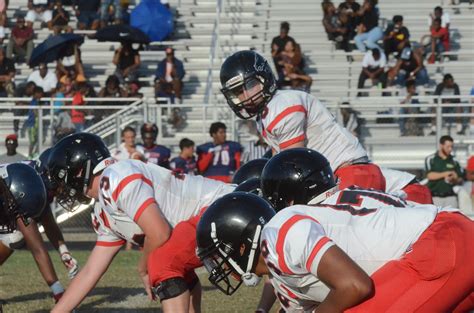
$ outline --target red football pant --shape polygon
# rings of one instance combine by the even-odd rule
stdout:
[[[431,193],[430,189],[427,187],[418,183],[413,183],[415,184],[410,184],[406,186],[402,189],[407,195],[407,199],[405,200],[413,201],[422,204],[433,204]]]
[[[364,189],[368,189],[371,188],[385,192],[385,179],[380,169],[377,165],[370,163],[365,164],[357,164],[345,166],[338,169],[334,172],[335,176],[339,178],[339,187],[341,190],[351,186],[355,185]]]
[[[197,224],[202,214],[196,216],[177,224],[172,231],[170,238],[161,246],[157,248],[149,255],[148,262],[148,272],[151,285],[155,286],[168,279],[175,278],[183,278],[189,286],[197,279],[194,269],[203,266],[196,254],[196,230]]]
[[[408,252],[399,260],[389,262],[372,275],[376,292],[373,297],[361,304],[346,311],[347,312],[384,312],[388,313],[409,312],[425,313],[460,312],[464,310],[473,309],[474,271],[472,264],[474,257],[474,222],[460,213],[439,213],[434,221],[413,245],[412,251]]]

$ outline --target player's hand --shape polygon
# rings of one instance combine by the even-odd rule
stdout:
[[[77,260],[71,256],[72,255],[68,252],[65,252],[61,254],[61,259],[63,263],[68,270],[68,275],[69,279],[73,279],[77,274],[79,270],[79,266]]]
[[[151,289],[151,287],[148,274],[142,275],[141,273],[140,276],[142,280],[145,290],[150,301],[151,300],[155,300],[155,296]]]

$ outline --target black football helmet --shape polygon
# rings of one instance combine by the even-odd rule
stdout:
[[[233,184],[237,184],[238,185],[249,179],[254,178],[260,178],[262,171],[264,167],[268,161],[268,159],[264,159],[262,158],[260,159],[255,159],[248,162],[241,166],[234,175],[232,181]]]
[[[306,204],[311,200],[321,194],[336,186],[336,183],[328,161],[323,155],[313,150],[306,148],[296,148],[294,149],[284,150],[271,158],[263,170],[261,180],[261,184],[263,196],[269,200],[277,211],[289,206],[293,201],[293,204]]]
[[[58,203],[68,211],[72,211],[80,204],[89,203],[90,199],[85,196],[87,189],[92,181],[93,175],[98,173],[114,162],[108,149],[100,137],[89,133],[76,133],[68,136],[59,141],[53,148],[48,159],[47,165],[51,179],[56,184],[58,189],[57,194]]]
[[[259,241],[262,228],[275,215],[275,211],[267,201],[253,194],[244,192],[235,192],[226,195],[212,203],[200,219],[197,228],[197,254],[210,274],[209,281],[227,295],[233,294],[243,282],[248,286],[254,286],[258,284],[260,278],[254,273],[260,254]],[[234,276],[234,280],[230,279],[230,275]]]
[[[259,196],[263,196],[263,194],[261,190],[261,183],[260,178],[250,178],[239,184],[234,190],[235,191],[249,192],[255,194]]]
[[[42,213],[46,204],[46,190],[41,178],[31,166],[23,163],[12,163],[0,167],[0,228],[2,232],[10,232],[16,229],[16,220],[20,217],[25,225],[29,225],[29,220],[38,218]]]
[[[37,172],[43,180],[44,183],[46,188],[47,192],[52,192],[54,193],[57,188],[57,184],[52,180],[49,174],[48,167],[47,169],[48,160],[52,150],[52,148],[48,148],[42,152],[36,161],[34,167]]]
[[[155,140],[156,140],[158,133],[158,128],[156,124],[148,123],[146,123],[142,125],[140,129],[142,139],[147,137],[151,137]]]
[[[271,68],[266,59],[254,51],[248,50],[244,50],[235,53],[227,58],[221,67],[220,74],[220,79],[222,87],[221,91],[225,97],[228,104],[238,117],[245,119],[251,118],[261,112],[273,96],[277,89],[275,77]]]

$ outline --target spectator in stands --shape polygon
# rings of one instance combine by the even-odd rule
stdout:
[[[179,146],[181,151],[178,157],[173,158],[170,163],[170,168],[176,173],[180,173],[193,175],[197,175],[197,169],[196,160],[194,154],[195,147],[195,143],[191,140],[187,138],[180,139]]]
[[[28,157],[32,158],[39,152],[38,141],[39,140],[38,135],[39,124],[38,115],[38,110],[33,108],[28,110],[27,119],[25,122],[25,126],[27,130],[29,143],[29,152]],[[29,105],[35,107],[41,106],[41,98],[45,96],[42,87],[36,86],[33,93],[33,97]]]
[[[146,123],[142,125],[140,130],[143,144],[141,146],[145,157],[147,161],[152,163],[166,168],[170,168],[169,162],[171,153],[171,150],[164,146],[156,143],[157,138],[159,130],[156,124]]]
[[[0,46],[0,97],[13,97],[15,92],[14,83],[14,79],[16,71],[14,63],[12,60],[5,57],[5,51]]]
[[[140,83],[136,81],[131,81],[133,82],[128,82],[126,87],[127,91],[128,97],[133,98],[143,98],[143,93],[139,92],[140,90]]]
[[[71,110],[71,119],[75,127],[76,132],[80,132],[84,131],[85,127],[85,121],[86,111],[84,110],[75,108]],[[84,98],[87,91],[87,87],[83,84],[77,84],[74,89],[72,104],[74,106],[85,106],[87,103]]]
[[[440,138],[438,151],[433,154],[428,156],[425,160],[425,165],[426,177],[428,180],[427,187],[431,190],[434,205],[441,207],[449,207],[458,208],[458,201],[455,193],[453,187],[463,183],[463,173],[461,167],[457,160],[452,156],[453,146],[453,138],[447,135]]]
[[[302,90],[309,92],[312,82],[312,78],[303,71],[304,64],[302,56],[301,49],[299,45],[292,41],[288,41],[285,46],[285,50],[281,52],[281,59],[280,63],[283,67],[283,74],[284,80],[279,83],[280,87],[283,86],[289,86],[293,89],[297,89]]]
[[[364,56],[362,63],[362,70],[359,76],[358,85],[358,89],[363,89],[366,80],[371,79],[373,85],[380,83],[383,88],[387,87],[386,86],[386,81],[387,77],[385,71],[385,67],[387,63],[385,54],[378,48],[375,48],[370,51],[367,51]],[[366,96],[368,95],[359,91],[358,94],[359,97],[364,95]]]
[[[104,98],[123,98],[127,97],[127,91],[120,87],[120,84],[118,78],[114,75],[112,75],[107,78],[105,87],[102,88],[99,93],[99,97]],[[122,102],[117,102],[116,105],[125,104]]]
[[[4,154],[0,155],[0,164],[5,164],[18,162],[22,161],[27,160],[27,157],[17,152],[18,142],[17,135],[15,134],[11,134],[7,136],[6,137],[5,141],[5,145],[7,152]]]
[[[173,104],[174,102],[174,97],[178,98],[178,102],[182,104],[182,89],[183,85],[182,81],[185,74],[183,63],[178,59],[174,55],[174,50],[169,47],[165,49],[166,54],[166,58],[161,61],[158,65],[155,75],[155,93],[157,97],[170,97]]]
[[[289,34],[290,26],[288,22],[282,22],[280,25],[280,34],[272,39],[271,48],[271,52],[277,73],[279,82],[283,80],[283,67],[279,63],[281,59],[281,53],[284,49],[287,42],[290,41],[296,42],[293,38],[288,35]]]
[[[43,26],[48,24],[52,19],[52,13],[53,1],[49,0],[28,0],[28,10],[27,14],[25,18],[27,23],[29,27],[32,27],[35,21],[41,21]]]
[[[78,45],[74,44],[67,47],[63,57],[57,60],[56,71],[57,78],[60,80],[65,76],[69,76],[73,81],[79,80],[80,81],[85,81],[84,69],[81,57],[81,51]]]
[[[437,59],[441,59],[442,52],[449,52],[450,48],[449,29],[441,27],[441,18],[435,18],[432,25],[430,29],[430,35],[426,35],[421,38],[420,42],[425,43],[425,38],[430,37],[429,43],[425,47],[425,54],[431,56],[427,59],[429,64],[433,64]]]
[[[22,16],[18,16],[16,21],[16,25],[13,27],[7,48],[7,58],[14,60],[19,63],[19,60],[24,60],[25,63],[29,63],[29,60],[31,56],[34,46],[33,40],[34,34],[33,30],[31,26],[25,24],[25,20]],[[15,59],[13,59],[13,54],[15,54]]]
[[[122,43],[121,47],[116,50],[114,55],[113,62],[116,66],[115,74],[119,80],[122,85],[127,81],[136,81],[138,78],[138,71],[141,63],[140,56],[138,50],[133,49],[131,43]]]
[[[364,3],[360,10],[356,13],[360,18],[360,23],[357,28],[357,34],[354,38],[355,43],[359,51],[364,52],[368,49],[379,48],[380,50],[380,46],[377,43],[378,40],[382,39],[383,35],[382,29],[378,26],[379,14],[378,8],[376,6],[378,0],[364,0]]]
[[[0,0],[0,44],[4,44],[3,43],[5,36],[5,28],[7,25],[8,20],[6,12],[8,5],[8,1],[4,0]]]
[[[323,14],[323,25],[327,34],[329,40],[334,41],[337,49],[342,49],[349,52],[349,39],[350,31],[347,23],[348,17],[341,14],[337,14],[335,6],[332,2],[322,2]]]
[[[120,0],[101,0],[100,9],[101,27],[102,27],[106,26],[111,19],[113,19],[114,24],[120,24],[121,22],[122,16],[122,12],[120,2]],[[113,13],[113,18],[112,16]]]
[[[252,160],[257,159],[263,158],[266,153],[270,150],[267,143],[265,141],[263,137],[259,134],[258,135],[257,140],[250,140],[244,145],[243,149],[242,158],[241,157],[242,164],[244,164]]]
[[[49,96],[54,93],[58,82],[57,78],[53,71],[49,70],[46,64],[42,63],[38,66],[38,69],[34,71],[29,75],[27,80],[28,82],[32,81],[37,85],[35,86],[41,87],[46,96]]]
[[[134,128],[130,126],[126,126],[121,133],[122,138],[122,142],[120,145],[112,155],[113,158],[117,160],[134,159],[145,161],[144,152],[141,146],[136,145],[136,132]]]
[[[454,82],[454,77],[450,74],[445,74],[442,82],[438,84],[435,90],[434,95],[439,96],[460,96],[460,89],[458,85]],[[465,129],[467,126],[467,122],[464,118],[460,117],[452,118],[454,117],[447,117],[443,119],[448,123],[451,124],[456,121],[456,130],[458,135],[461,135],[465,133]],[[442,109],[442,113],[453,113],[455,112],[459,114],[464,113],[464,107],[444,107]],[[455,104],[461,102],[459,98],[443,98],[440,103],[447,104]],[[433,118],[432,121],[431,131],[430,135],[436,135],[436,118]],[[436,112],[436,109],[432,109],[432,112]],[[437,99],[435,99],[435,103],[437,103]]]
[[[34,82],[29,82],[21,84],[16,88],[15,89],[15,97],[20,98],[29,98],[33,96],[36,85]],[[27,115],[28,111],[28,109],[16,109],[12,112],[14,116],[23,116]],[[19,127],[19,123],[20,121],[18,119],[14,119],[13,121],[14,131],[17,135],[20,129]],[[20,106],[24,105],[28,105],[30,103],[21,102],[17,102],[14,104]],[[24,123],[23,126],[23,127],[27,127]],[[22,134],[24,130],[24,129],[25,128],[22,128]]]
[[[197,146],[197,151],[198,159],[197,164],[199,172],[205,177],[229,183],[231,182],[234,172],[240,168],[240,164],[242,148],[240,144],[236,142],[226,140],[226,124],[219,122],[211,123],[210,130],[210,135],[214,141]]]
[[[100,20],[99,10],[100,6],[100,0],[73,0],[72,5],[73,8],[78,21],[77,26],[79,30],[83,30],[88,29],[95,30],[99,28]]]
[[[54,134],[53,137],[53,144],[57,143],[61,139],[71,134],[75,133],[76,127],[72,121],[71,114],[70,116],[69,110],[64,109],[60,108],[55,115],[53,125]]]
[[[443,11],[442,7],[438,6],[436,8],[435,6],[433,13],[430,14],[428,20],[428,26],[431,27],[433,23],[433,22],[436,18],[440,18],[441,20],[441,27],[449,30],[450,24],[450,17],[448,13]]]
[[[341,124],[352,134],[360,140],[361,140],[361,135],[362,125],[365,120],[359,117],[360,113],[352,108],[349,102],[343,102],[340,111],[340,119],[337,121]]]
[[[392,24],[389,25],[385,31],[384,38],[383,37],[384,51],[388,60],[390,54],[395,52],[399,55],[402,50],[410,44],[409,40],[410,36],[408,29],[403,25],[403,16],[399,15],[395,15],[392,19]]]
[[[415,117],[399,117],[399,124],[400,132],[401,136],[423,136],[423,130],[421,126],[418,122],[419,119]],[[416,105],[420,104],[419,100],[412,98],[417,96],[416,89],[416,84],[414,80],[408,80],[406,83],[406,95],[405,99],[401,101],[401,104],[414,104]],[[420,106],[415,106],[413,107],[400,107],[400,114],[420,114]]]
[[[338,8],[338,11],[341,17],[347,19],[348,39],[352,40],[356,34],[355,30],[356,30],[358,24],[359,18],[356,13],[360,10],[360,4],[358,3],[354,0],[346,0],[340,4]]]
[[[68,25],[70,18],[69,13],[63,8],[62,4],[62,0],[56,0],[55,3],[55,7],[52,14],[52,19],[48,23],[48,28],[53,30],[54,34],[56,35],[62,32],[72,33],[72,28]]]
[[[390,69],[388,73],[388,81],[387,85],[389,86],[393,85],[394,82],[399,85],[405,85],[406,81],[409,80],[415,79],[417,86],[421,85],[425,85],[429,84],[429,77],[425,67],[424,68],[422,57],[418,54],[413,52],[409,46],[403,49],[400,57],[395,66]]]

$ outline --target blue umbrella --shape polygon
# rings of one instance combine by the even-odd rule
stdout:
[[[131,12],[130,24],[135,27],[140,29],[150,37],[151,41],[161,41],[170,35],[173,31],[174,25],[172,13],[163,5],[160,2],[160,0],[142,0],[138,6]]]
[[[50,36],[44,41],[36,47],[34,49],[31,56],[29,64],[32,67],[39,65],[41,63],[50,63],[55,61],[59,59],[64,56],[68,49],[71,45],[76,44],[81,45],[84,41],[84,37],[76,34],[69,34],[63,34]]]

